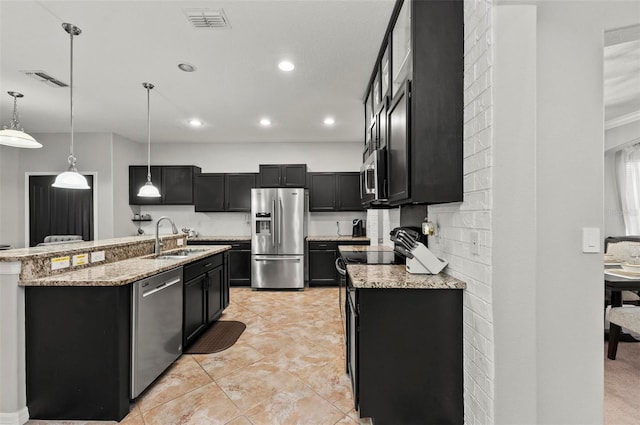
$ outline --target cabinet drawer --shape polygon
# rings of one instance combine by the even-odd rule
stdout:
[[[337,246],[338,246],[337,242],[329,241],[310,241],[308,242],[309,250],[337,250]]]
[[[217,255],[211,256],[187,265],[185,265],[183,269],[184,273],[184,280],[188,281],[193,278],[205,273],[210,270],[218,266],[222,265],[223,261],[223,256],[219,254]]]

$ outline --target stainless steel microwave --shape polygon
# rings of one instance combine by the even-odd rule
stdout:
[[[373,151],[365,160],[360,170],[360,187],[361,199],[363,203],[378,203],[387,200],[387,180],[386,173],[387,155],[386,148],[381,148]]]

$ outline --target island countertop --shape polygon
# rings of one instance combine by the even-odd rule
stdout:
[[[335,235],[327,235],[329,236],[321,235],[315,235],[313,236],[307,236],[307,241],[324,241],[347,242],[354,241],[363,242],[368,242],[371,240],[365,236],[354,237],[349,235],[341,235],[343,236]]]
[[[226,241],[249,242],[251,241],[251,235],[246,235],[238,236],[240,235],[223,236],[199,235],[195,237],[189,237],[187,241],[204,242],[211,242]]]
[[[407,272],[404,265],[372,265],[348,264],[347,269],[350,279],[351,285],[358,289],[466,289],[466,283],[444,273],[440,273],[435,275],[421,274],[411,274]]]
[[[117,286],[126,285],[136,281],[189,263],[231,249],[230,245],[201,245],[196,248],[202,251],[181,259],[157,259],[154,254],[100,265],[93,266],[64,273],[33,279],[19,280],[19,286]],[[173,250],[163,251],[163,254],[170,254]]]

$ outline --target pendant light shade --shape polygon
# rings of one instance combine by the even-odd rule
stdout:
[[[151,181],[150,160],[150,151],[151,141],[150,132],[151,128],[150,123],[150,90],[154,88],[154,85],[150,83],[145,82],[141,84],[147,91],[147,105],[148,143],[148,164],[147,181],[140,189],[137,196],[142,197],[162,197],[157,187],[154,186]]]
[[[0,130],[0,145],[3,145],[21,148],[40,148],[43,146],[30,135],[25,132],[21,127],[19,122],[17,110],[17,98],[23,97],[23,94],[17,92],[9,91],[8,94],[14,98],[13,116],[8,129],[5,125],[4,130]]]
[[[73,153],[74,143],[73,108],[73,38],[81,33],[81,29],[69,23],[65,23],[61,26],[70,36],[70,154],[68,158],[69,165],[68,170],[58,175],[55,180],[52,186],[57,188],[76,189],[90,189],[85,177],[77,172],[76,165],[77,161]]]

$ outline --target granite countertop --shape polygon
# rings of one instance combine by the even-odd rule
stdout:
[[[394,248],[384,245],[339,245],[338,249],[340,253],[345,252],[382,252],[380,251],[392,252]]]
[[[230,245],[201,245],[194,249],[202,250],[202,252],[180,259],[157,259],[153,254],[101,265],[94,266],[46,277],[19,281],[19,286],[119,286],[128,284],[136,281],[186,264],[230,249]],[[172,250],[165,251],[161,254],[167,254],[184,248],[179,248]]]
[[[416,274],[411,274],[407,272],[404,265],[367,265],[347,264],[347,270],[352,284],[355,288],[362,289],[466,289],[466,283],[459,280],[444,273],[440,273],[436,275]]]
[[[339,242],[346,241],[370,241],[369,237],[363,236],[359,237],[347,236],[329,235],[331,236],[319,236],[308,236],[307,239],[309,241],[335,241]]]
[[[187,241],[205,241],[203,242],[212,241],[210,242],[219,241],[251,241],[251,235],[239,236],[214,236],[200,235],[196,237],[189,237]]]
[[[75,253],[79,253],[98,250],[104,248],[110,248],[134,245],[143,242],[153,242],[156,236],[133,236],[131,237],[122,237],[110,239],[55,244],[24,248],[20,248],[5,250],[0,250],[0,261],[18,261],[26,259],[32,259],[49,257],[53,254],[60,255],[71,255]],[[183,235],[164,234],[159,236],[163,240],[184,237]]]

